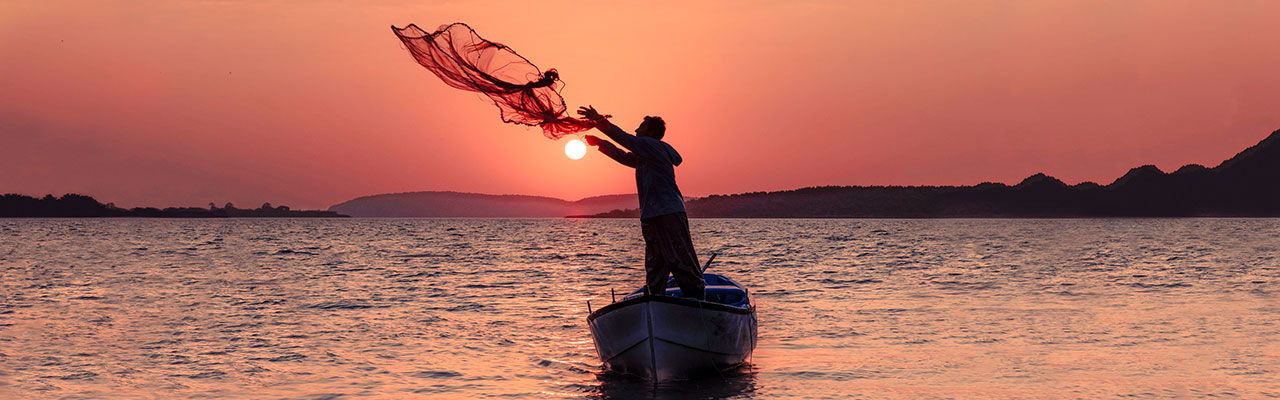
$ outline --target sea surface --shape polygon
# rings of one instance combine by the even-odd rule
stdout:
[[[384,398],[731,398],[754,399],[868,398],[910,399],[931,398],[1280,398],[1280,219],[1100,219],[772,220],[694,219],[690,222],[699,255],[720,254],[710,269],[748,285],[758,304],[759,344],[750,366],[718,377],[656,385],[602,373],[585,323],[588,308],[608,304],[610,288],[628,292],[642,284],[642,241],[636,220],[532,219],[215,219],[0,219],[0,399],[110,398],[293,399]]]

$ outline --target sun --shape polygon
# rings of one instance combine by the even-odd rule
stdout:
[[[580,140],[574,139],[565,144],[565,154],[571,159],[577,160],[585,156],[587,150],[585,144]]]

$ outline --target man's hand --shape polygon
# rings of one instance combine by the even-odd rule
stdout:
[[[582,116],[586,119],[594,122],[598,122],[611,117],[610,115],[602,115],[592,106],[586,106],[584,107],[580,107],[577,113]]]
[[[594,146],[598,146],[606,141],[604,140],[592,135],[587,135],[584,139],[588,145]]]

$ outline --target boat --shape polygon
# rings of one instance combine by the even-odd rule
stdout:
[[[682,297],[680,289],[673,278],[669,278],[664,294],[652,294],[644,286],[617,301],[590,313],[587,319],[597,352],[606,370],[656,381],[682,380],[715,374],[741,367],[748,362],[756,345],[757,335],[757,322],[754,304],[746,287],[720,274],[703,274],[706,285],[706,300]]]

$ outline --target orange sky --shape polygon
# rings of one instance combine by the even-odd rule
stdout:
[[[668,124],[667,139],[687,160],[676,172],[685,195],[787,189],[817,185],[1014,183],[1038,171],[1074,183],[1086,180],[1108,183],[1136,165],[1154,164],[1168,171],[1187,163],[1215,164],[1280,128],[1280,1],[1063,1],[867,2],[835,1],[618,4],[607,2],[580,5],[545,1],[475,2],[388,1],[354,5],[346,2],[124,1],[73,2],[8,0],[0,9],[0,191],[32,194],[79,192],[121,205],[281,204],[317,209],[361,195],[424,189],[545,195],[569,199],[634,191],[632,172],[594,152],[575,162],[536,129],[500,123],[496,109],[481,96],[447,87],[412,60],[388,27],[412,22],[429,29],[450,22],[467,22],[486,38],[509,45],[542,68],[557,68],[567,84],[563,93],[570,107],[592,104],[631,129],[646,115],[662,115]]]

